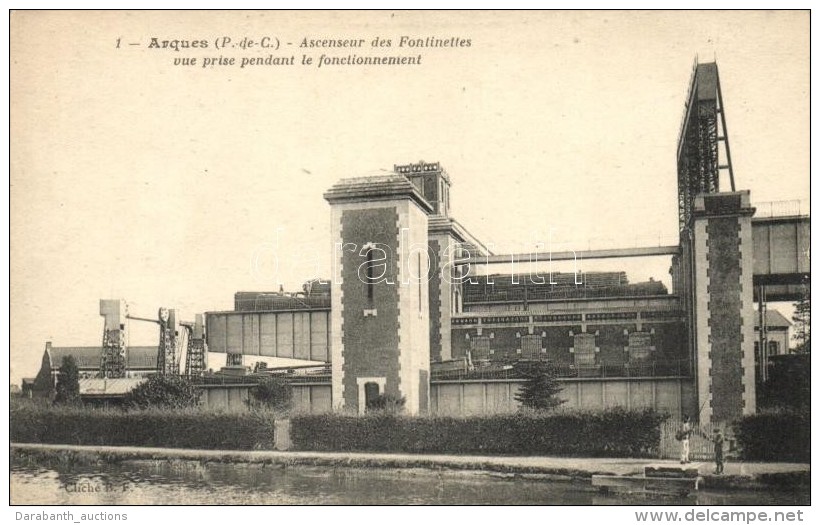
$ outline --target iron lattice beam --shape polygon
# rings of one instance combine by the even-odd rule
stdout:
[[[103,336],[100,369],[101,376],[105,378],[122,378],[126,376],[126,371],[127,353],[125,332],[124,328],[110,330],[104,329]]]
[[[189,328],[188,335],[189,336],[186,357],[186,365],[185,374],[188,376],[200,376],[206,371],[206,362],[205,358],[206,352],[206,347],[204,338],[194,338]]]
[[[125,321],[127,314],[127,306],[122,300],[100,300],[100,315],[104,317],[104,321],[99,376],[105,378],[122,378],[126,376],[127,370],[127,334]]]
[[[159,324],[160,328],[159,341],[157,360],[157,372],[161,375],[175,375],[179,374],[176,348],[177,344],[177,327],[175,319],[175,311],[161,308],[159,314]]]
[[[189,377],[196,376],[200,376],[206,371],[207,365],[207,346],[205,334],[204,318],[202,314],[196,314],[194,323],[186,322],[181,323],[185,328],[188,338],[185,367],[185,375]]]
[[[158,350],[157,363],[157,372],[162,375],[173,374],[173,364],[175,360],[175,350],[169,328],[166,326],[160,326],[160,342]]]
[[[717,65],[713,63],[696,65],[690,85],[678,147],[678,190],[679,228],[681,232],[690,226],[695,196],[700,193],[715,193],[720,191],[720,170],[728,170],[732,192],[735,190],[734,179]],[[720,142],[723,142],[726,164],[720,165]]]

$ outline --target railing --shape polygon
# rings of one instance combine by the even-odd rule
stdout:
[[[562,379],[583,378],[632,378],[655,377],[691,377],[690,360],[663,360],[634,363],[604,363],[595,365],[551,364],[557,377]],[[452,370],[432,371],[430,380],[437,381],[482,380],[523,380],[522,372],[511,365],[503,367],[490,365],[469,370]],[[204,386],[215,385],[255,385],[271,375],[267,374],[244,375],[212,374],[214,375],[194,376],[189,379],[195,384]],[[327,368],[318,371],[307,373],[273,374],[273,377],[281,377],[292,383],[301,384],[322,384],[331,382],[330,372]]]
[[[331,300],[329,295],[305,296],[292,296],[272,294],[259,294],[258,296],[248,297],[239,297],[235,298],[235,311],[271,311],[321,309],[326,309],[331,307]]]
[[[720,428],[725,434],[725,446],[727,455],[736,453],[736,441],[730,425],[722,426],[708,422],[702,422],[693,424],[693,431],[689,441],[689,456],[691,461],[714,461],[714,445],[710,438],[714,435],[714,428]],[[676,459],[680,458],[682,444],[674,437],[682,427],[683,423],[677,417],[663,422],[660,429],[661,438],[658,456],[662,459]]]
[[[202,386],[217,385],[234,385],[238,384],[255,385],[259,383],[262,378],[257,375],[240,375],[218,374],[212,374],[214,375],[196,376],[191,376],[189,379],[193,384]]]
[[[621,297],[645,297],[663,295],[668,295],[668,290],[661,282],[653,283],[646,283],[608,287],[587,287],[580,285],[576,287],[559,287],[551,290],[545,287],[535,288],[529,288],[525,291],[523,286],[491,291],[473,290],[466,288],[463,301],[465,304],[489,302],[503,302],[507,301],[518,302],[528,301],[532,302],[552,300]]]
[[[559,379],[585,378],[632,378],[655,377],[691,377],[691,371],[690,360],[671,360],[669,361],[652,361],[641,363],[624,363],[589,365],[555,364],[551,365]],[[504,368],[493,367],[479,368],[470,371],[460,370],[436,371],[431,374],[431,380],[436,381],[484,380],[519,380],[523,379],[522,373],[511,366]]]
[[[255,385],[270,377],[280,377],[292,383],[328,383],[331,379],[330,372],[324,370],[320,372],[307,374],[300,373],[290,374],[276,374],[262,373],[247,375],[216,374],[201,376],[194,376],[190,377],[191,382],[196,385],[205,386],[235,385],[239,384],[246,385]]]
[[[294,375],[286,377],[287,381],[293,384],[303,384],[305,383],[314,384],[331,383],[331,374],[325,374],[323,375]]]
[[[757,218],[783,217],[797,216],[808,215],[810,211],[810,207],[807,201],[799,200],[785,200],[779,201],[757,202],[751,204],[756,209],[754,217]]]
[[[511,368],[497,368],[487,369],[477,368],[471,371],[459,370],[435,371],[431,373],[431,381],[438,381],[479,380],[514,380],[521,379],[521,374],[517,371]]]

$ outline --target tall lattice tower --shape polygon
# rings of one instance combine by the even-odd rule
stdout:
[[[728,172],[732,192],[735,187],[727,129],[717,64],[713,63],[700,64],[696,62],[692,72],[677,148],[679,228],[683,232],[690,228],[695,196],[700,193],[716,193],[720,191],[720,173],[724,170]],[[725,156],[725,164],[720,163]]]
[[[100,367],[100,376],[106,378],[121,378],[126,377],[127,365],[127,345],[126,328],[127,306],[122,300],[100,300],[100,315],[104,317],[104,323]]]
[[[205,372],[207,364],[206,357],[206,344],[203,317],[202,314],[196,314],[194,323],[181,323],[188,332],[188,342],[186,356],[186,361],[185,374],[188,376],[200,376]]]
[[[176,318],[176,313],[175,309],[160,308],[158,316],[160,329],[159,342],[157,361],[157,372],[162,375],[179,375],[179,367],[177,355],[177,346],[178,330]]]

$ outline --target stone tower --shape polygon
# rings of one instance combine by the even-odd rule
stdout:
[[[332,372],[332,394],[334,410],[363,414],[369,401],[382,394],[405,399],[405,413],[422,414],[429,410],[430,323],[428,289],[428,215],[435,210],[405,175],[392,174],[378,177],[342,179],[323,196],[331,204],[331,229],[333,244],[333,276],[331,286]]]
[[[694,316],[697,356],[697,387],[701,421],[727,422],[755,412],[754,320],[753,297],[753,244],[751,218],[754,213],[748,191],[701,194],[695,196],[693,214],[694,285],[695,289]]]

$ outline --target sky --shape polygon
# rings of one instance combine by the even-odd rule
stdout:
[[[750,189],[752,201],[802,200],[807,210],[809,195],[809,16],[803,12],[189,12],[16,12],[11,15],[10,286],[10,382],[36,374],[46,340],[57,346],[100,344],[99,298],[124,298],[135,315],[152,318],[160,306],[177,308],[185,320],[200,312],[231,309],[236,290],[298,290],[307,278],[330,275],[330,212],[322,194],[340,178],[383,174],[397,164],[440,161],[451,177],[452,216],[497,253],[532,251],[538,241],[575,249],[676,244],[676,143],[694,58],[718,62],[737,189]],[[323,55],[422,56],[420,66],[300,66],[301,55]],[[584,269],[626,269],[632,282],[656,278],[668,283],[668,257],[589,264]],[[469,48],[397,48],[400,37],[470,40]],[[219,66],[219,59],[272,56],[294,57],[295,66]],[[304,39],[366,39],[360,49],[299,49]],[[153,39],[207,41],[208,49],[150,49]],[[155,326],[131,322],[131,344],[156,344]],[[234,44],[267,37],[281,49],[214,47],[225,36]],[[391,49],[369,47],[375,38],[393,40]],[[174,65],[174,59],[197,58],[194,66]],[[218,65],[202,68],[204,58],[214,58]]]

